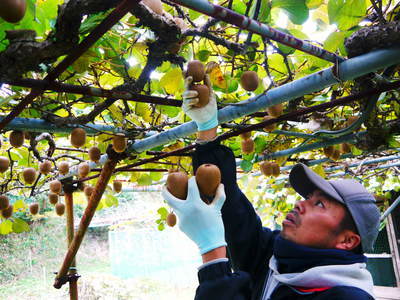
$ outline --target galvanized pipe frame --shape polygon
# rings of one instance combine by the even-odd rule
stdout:
[[[227,8],[211,3],[206,0],[172,0],[170,1],[194,10],[236,26],[238,27],[260,35],[290,47],[320,58],[331,62],[336,63],[343,61],[344,59],[336,54],[319,47],[278,30],[236,12]]]

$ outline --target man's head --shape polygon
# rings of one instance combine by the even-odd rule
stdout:
[[[328,248],[348,250],[355,250],[360,243],[364,252],[371,250],[378,233],[379,221],[379,212],[376,206],[374,197],[360,184],[354,180],[348,180],[327,181],[302,164],[297,164],[290,173],[289,180],[292,186],[305,200],[296,203],[295,207],[287,216],[283,223],[283,229],[281,235],[285,238],[302,245],[318,248]]]

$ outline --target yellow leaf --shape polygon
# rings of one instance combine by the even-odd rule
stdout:
[[[110,107],[109,105],[109,109],[114,119],[115,119],[121,123],[124,119],[124,117],[120,109],[114,104],[113,103]]]
[[[20,199],[21,200],[17,200],[13,205],[14,209],[14,211],[16,211],[20,209],[25,209],[26,207],[26,205],[24,201]]]
[[[183,89],[183,77],[181,69],[177,68],[174,68],[167,72],[160,80],[160,86],[169,94],[174,94],[178,92]]]
[[[317,166],[312,168],[314,172],[315,172],[322,177],[325,178],[326,175],[324,169],[322,165],[317,165]]]
[[[216,86],[222,89],[226,89],[227,87],[227,83],[222,72],[220,67],[219,64],[218,64],[214,62],[211,62],[207,64],[207,73],[209,73],[211,83]]]

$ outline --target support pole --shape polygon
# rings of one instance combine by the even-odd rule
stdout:
[[[111,176],[117,164],[118,159],[108,159],[105,164],[100,175],[93,192],[89,200],[88,199],[88,204],[81,219],[78,230],[75,235],[70,245],[66,255],[63,263],[55,279],[53,286],[58,289],[65,283],[64,279],[74,259],[83,239],[87,229],[92,219]]]
[[[72,52],[68,55],[52,70],[48,74],[45,78],[45,81],[52,82],[59,76],[74,62],[85,52],[128,12],[129,12],[132,7],[137,4],[141,0],[123,0],[89,35],[76,47],[73,48]],[[35,98],[43,94],[44,90],[40,88],[34,88],[23,100],[19,102],[9,114],[0,121],[0,130],[4,128],[7,124],[21,113],[29,104],[33,102]]]
[[[187,7],[207,15],[234,25],[238,27],[260,35],[266,38],[273,40],[290,47],[331,62],[336,63],[344,60],[343,58],[333,53],[290,35],[254,20],[246,16],[237,13],[227,8],[211,3],[206,0],[170,0],[173,2]]]
[[[74,227],[73,204],[73,192],[69,190],[66,192],[64,188],[65,194],[66,215],[67,227],[67,232],[68,246],[70,246],[73,240],[74,236]],[[76,267],[76,259],[74,258],[71,263],[69,270],[68,275],[72,275],[69,281],[69,286],[70,300],[78,300],[78,292],[77,279],[73,276],[77,274]]]

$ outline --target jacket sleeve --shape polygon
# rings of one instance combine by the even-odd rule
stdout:
[[[239,188],[237,184],[236,171],[236,163],[234,155],[231,149],[222,145],[216,140],[203,145],[198,145],[193,156],[193,166],[195,171],[201,164],[208,163],[217,165],[221,171],[222,182],[224,185],[227,198],[222,209],[222,214],[225,230],[225,236],[228,246],[228,252],[231,263],[234,270],[240,270],[249,273],[253,280],[262,275],[261,272],[265,272],[268,261],[272,254],[272,246],[278,231],[272,231],[267,228],[263,228],[261,222],[252,205]]]
[[[232,273],[228,262],[220,262],[205,267],[199,271],[198,276],[200,285],[197,287],[195,300],[245,300],[251,298],[251,281],[248,273],[240,271]]]

